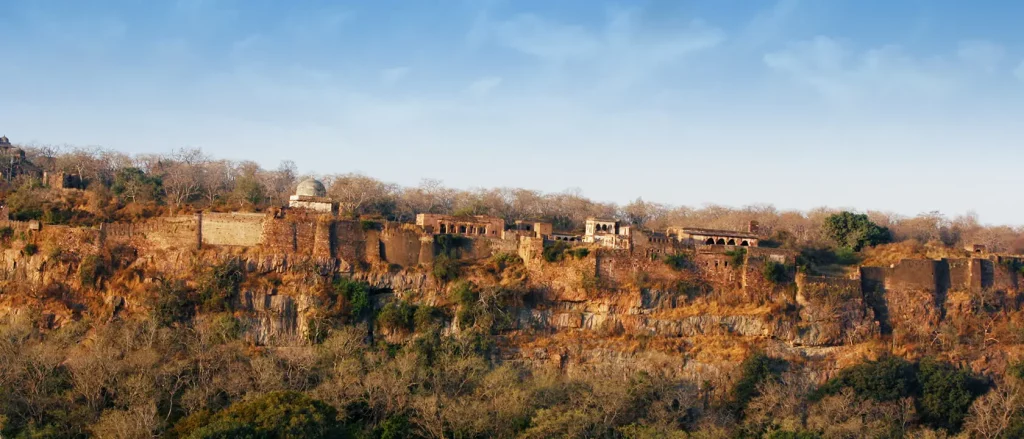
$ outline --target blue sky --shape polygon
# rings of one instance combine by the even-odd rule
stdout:
[[[25,144],[97,145],[135,153],[167,152],[178,147],[200,147],[216,157],[255,160],[270,168],[289,158],[305,173],[361,173],[407,186],[432,177],[459,188],[510,186],[555,192],[575,187],[596,200],[624,202],[637,198],[677,205],[772,203],[780,208],[844,207],[893,211],[909,215],[935,210],[954,215],[974,210],[987,223],[1024,224],[1024,207],[1016,198],[1024,181],[1018,170],[1024,160],[1024,37],[1019,28],[1024,2],[939,0],[619,1],[460,0],[346,1],[190,0],[52,1],[0,0],[0,133]]]

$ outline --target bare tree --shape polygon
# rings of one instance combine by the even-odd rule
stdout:
[[[227,197],[231,192],[233,188],[234,176],[235,172],[234,167],[229,161],[223,160],[211,161],[205,164],[200,174],[201,178],[201,182],[200,187],[202,195],[208,204],[212,204]]]
[[[964,430],[971,433],[973,437],[989,439],[1000,438],[1021,414],[1024,408],[1021,383],[1014,379],[1010,379],[974,401],[964,424]]]
[[[374,207],[379,207],[380,204],[392,199],[393,194],[397,191],[397,187],[360,174],[347,174],[334,178],[328,190],[329,195],[337,202],[343,211],[356,215],[364,214],[373,211]]]
[[[265,179],[261,176],[264,172],[256,162],[246,161],[237,165],[232,196],[234,200],[240,207],[245,206],[256,208],[260,207],[266,200],[266,188],[264,184]]]
[[[297,166],[293,161],[287,160],[281,162],[277,169],[273,171],[263,173],[264,177],[264,185],[267,189],[267,194],[271,204],[282,204],[288,199],[295,184],[298,174]]]
[[[198,195],[201,188],[203,165],[209,160],[200,149],[178,149],[160,162],[160,170],[163,177],[163,184],[169,201],[174,207],[179,207]]]
[[[103,153],[100,148],[93,147],[89,148],[76,148],[57,156],[55,162],[56,169],[66,172],[77,175],[86,180],[95,180],[100,179],[105,175],[109,175],[109,167],[107,162],[102,159]]]

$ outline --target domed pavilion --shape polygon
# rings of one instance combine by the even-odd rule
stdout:
[[[325,213],[334,213],[336,210],[335,204],[327,195],[326,189],[323,183],[313,178],[309,178],[300,182],[297,187],[294,195],[290,196],[289,203],[289,208],[310,210]]]

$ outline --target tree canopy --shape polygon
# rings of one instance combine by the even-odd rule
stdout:
[[[846,211],[828,216],[825,220],[823,226],[827,234],[838,246],[851,248],[858,252],[866,246],[871,246],[891,242],[892,238],[889,230],[874,223],[864,214],[856,214]]]

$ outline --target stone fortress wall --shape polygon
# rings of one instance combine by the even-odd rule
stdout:
[[[859,274],[862,290],[869,291],[914,290],[938,294],[950,291],[964,291],[975,292],[992,289],[1006,289],[1013,290],[1019,287],[1019,272],[1012,267],[1024,262],[1024,258],[994,255],[996,256],[931,260],[907,259],[888,267],[860,267]]]
[[[431,265],[440,250],[435,242],[435,235],[411,224],[379,223],[339,219],[333,215],[299,209],[287,209],[266,213],[225,213],[209,212],[158,218],[132,223],[107,223],[95,228],[76,228],[27,222],[0,220],[19,233],[41,233],[46,236],[74,233],[71,229],[79,229],[101,246],[129,243],[146,248],[185,249],[212,246],[251,248],[269,254],[337,260],[344,272],[371,264],[384,264],[406,268]],[[858,292],[918,291],[941,297],[949,291],[1016,290],[1020,283],[1018,272],[1009,268],[1011,261],[1024,261],[1013,257],[990,255],[980,256],[971,258],[931,260],[904,260],[889,267],[861,267],[852,279],[807,279],[813,283],[839,283],[847,290],[852,283],[859,285]],[[620,257],[638,257],[656,259],[669,252],[689,252],[695,269],[710,280],[724,284],[757,283],[757,271],[769,260],[789,265],[795,262],[795,254],[784,250],[760,247],[743,247],[746,254],[742,271],[732,267],[736,260],[731,253],[739,247],[702,245],[684,246],[674,241],[657,245],[642,240],[632,249],[604,249],[596,273],[613,279],[613,267],[627,264]],[[457,255],[464,260],[484,259],[498,253],[515,253],[529,261],[540,259],[546,238],[506,234],[498,239],[487,236],[462,236],[464,244]]]
[[[401,266],[405,268],[431,264],[438,251],[433,235],[425,232],[419,227],[408,224],[380,223],[339,219],[330,214],[300,209],[288,209],[265,213],[226,213],[208,212],[157,218],[131,223],[106,223],[94,229],[102,242],[108,245],[129,243],[146,248],[179,249],[200,248],[209,246],[251,248],[272,254],[323,259],[338,259],[346,270],[356,265],[382,263]],[[485,236],[465,236],[459,254],[460,258],[469,260],[486,258],[497,252],[517,253],[518,249],[518,238],[493,238]],[[13,228],[29,230],[29,222],[7,221]],[[65,226],[45,225],[44,229],[48,230]]]
[[[263,233],[263,226],[266,215],[258,213],[220,213],[204,212],[201,216],[201,237],[203,245],[242,246],[255,246],[261,244]]]
[[[345,272],[381,265],[404,268],[429,267],[442,250],[437,241],[438,235],[456,235],[460,237],[455,256],[464,260],[479,260],[500,253],[518,253],[529,265],[540,262],[544,247],[555,242],[549,223],[517,224],[509,233],[501,219],[489,217],[455,217],[443,215],[418,215],[416,225],[341,219],[316,180],[301,183],[298,198],[311,197],[329,205],[322,209],[308,209],[297,205],[264,213],[229,213],[207,212],[158,218],[132,223],[107,223],[95,228],[75,228],[7,220],[6,212],[0,212],[0,221],[20,233],[35,233],[39,236],[86,236],[99,248],[125,243],[152,249],[187,249],[208,246],[250,248],[266,254],[300,259],[311,258],[322,264],[334,266]],[[573,244],[593,247],[594,275],[616,282],[622,267],[632,267],[631,271],[671,253],[687,253],[694,268],[710,282],[753,290],[768,290],[759,272],[769,260],[793,267],[796,255],[791,251],[757,246],[686,244],[687,234],[647,232],[620,225],[617,221],[607,220],[620,240],[610,244],[583,238]],[[916,291],[932,296],[938,303],[951,291],[1016,290],[1020,284],[1018,268],[1024,261],[1013,257],[977,254],[970,259],[906,260],[888,267],[862,267],[850,278],[802,278],[804,285],[853,290],[860,296],[896,291]],[[595,229],[600,220],[588,219],[588,227]],[[756,224],[744,236],[755,236]]]

